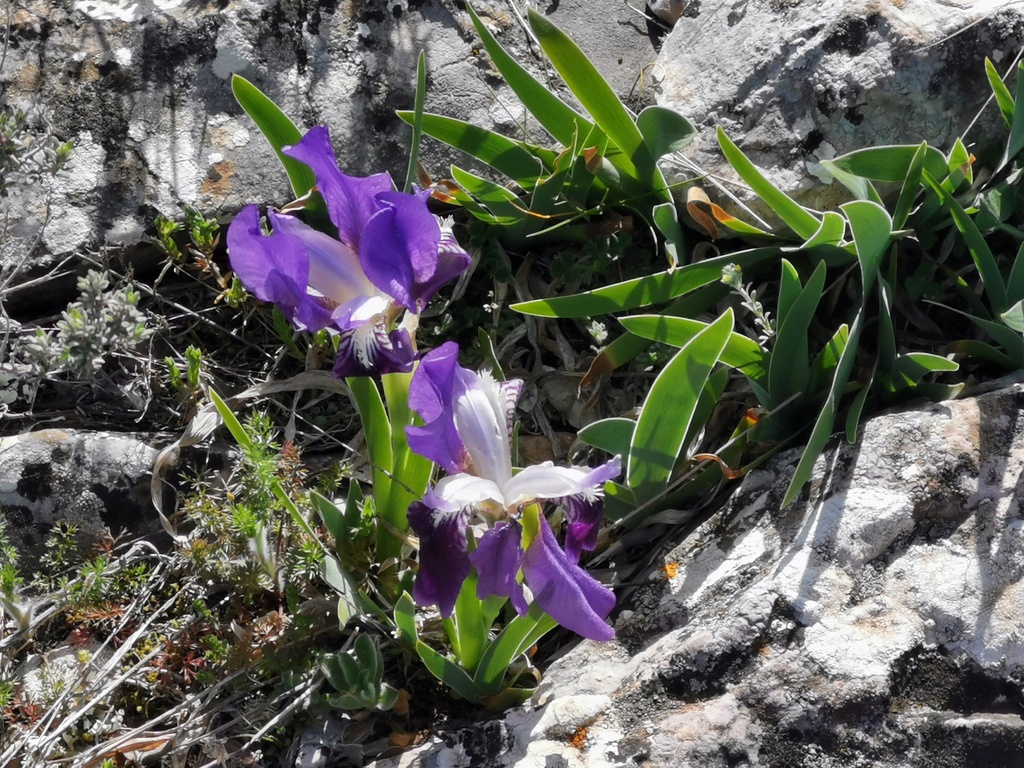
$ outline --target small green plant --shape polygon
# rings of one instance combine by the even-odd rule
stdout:
[[[186,398],[194,398],[199,391],[200,387],[203,355],[201,349],[191,344],[185,351],[184,355],[185,363],[185,369],[184,374],[172,357],[166,357],[165,362],[168,367],[168,375],[171,386]]]
[[[36,183],[44,176],[53,176],[63,170],[71,156],[73,145],[71,141],[63,142],[47,132],[34,130],[28,113],[5,103],[0,109],[0,197],[6,197],[9,190],[14,184],[30,185]]]
[[[325,656],[320,665],[321,670],[337,694],[328,695],[327,700],[332,707],[347,710],[375,710],[386,711],[392,709],[398,699],[399,691],[383,681],[384,660],[378,645],[366,634],[361,634],[356,637],[352,648]]]
[[[109,353],[133,350],[147,339],[152,332],[148,327],[146,315],[138,308],[140,294],[130,285],[120,289],[110,289],[109,277],[101,271],[91,270],[78,280],[79,300],[69,305],[56,325],[55,331],[49,333],[41,329],[21,341],[19,354],[41,376],[65,372],[78,379],[94,380],[104,365]]]

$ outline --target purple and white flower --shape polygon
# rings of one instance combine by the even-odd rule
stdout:
[[[283,148],[283,153],[310,166],[316,177],[316,187],[324,200],[338,237],[316,230],[290,214],[268,210],[269,235],[254,204],[243,209],[228,228],[227,243],[232,268],[253,295],[278,306],[297,329],[314,331],[330,327],[341,334],[334,372],[338,377],[411,370],[417,352],[409,331],[394,324],[403,309],[418,315],[440,287],[469,267],[470,257],[458,244],[447,223],[440,222],[427,208],[427,193],[411,194],[396,191],[387,172],[363,178],[346,176],[339,170],[326,127],[314,127],[294,146]]]
[[[409,508],[409,522],[420,541],[420,564],[413,595],[418,604],[437,604],[445,617],[451,614],[462,583],[474,567],[478,575],[478,596],[501,595],[509,598],[521,616],[529,609],[524,583],[541,609],[564,626],[590,639],[609,640],[615,635],[605,619],[616,603],[612,592],[577,565],[581,552],[595,548],[602,512],[603,484],[621,474],[618,456],[596,468],[574,466],[559,467],[547,462],[513,473],[511,461],[511,425],[522,381],[498,382],[485,373],[475,373],[457,365],[458,345],[449,342],[425,355],[410,381],[409,406],[421,416],[425,425],[406,428],[410,448],[435,462],[449,473]],[[562,506],[567,524],[563,549],[540,509],[546,501]],[[468,536],[478,518],[490,525],[471,549]]]

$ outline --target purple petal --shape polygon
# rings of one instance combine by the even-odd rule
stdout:
[[[311,227],[293,216],[268,212],[274,232],[297,236],[306,244],[309,264],[308,286],[327,299],[331,305],[340,306],[360,297],[380,295],[362,270],[358,258],[352,249],[335,238]]]
[[[509,435],[513,435],[516,419],[516,409],[523,390],[524,384],[523,380],[519,379],[512,379],[497,383],[505,398],[506,411],[505,415],[506,421],[506,427]]]
[[[305,301],[309,269],[309,259],[302,239],[281,233],[264,235],[260,225],[259,211],[254,204],[244,208],[229,225],[227,239],[229,258],[232,269],[248,289],[259,299],[276,304],[290,320],[294,319],[297,309]]]
[[[411,380],[409,390],[409,406],[425,421],[423,426],[406,428],[408,444],[413,451],[431,460],[451,473],[461,472],[464,467],[467,455],[465,447],[455,428],[453,402],[455,397],[456,377],[458,369],[458,346],[453,342],[448,342],[424,355]]]
[[[561,625],[584,637],[595,640],[611,640],[615,632],[604,620],[615,605],[614,594],[575,564],[570,562],[560,548],[550,527],[544,518],[540,517],[539,531],[524,554],[522,564],[525,580],[540,607]]]
[[[494,528],[486,532],[480,541],[476,550],[470,554],[470,560],[478,573],[477,596],[482,600],[491,595],[497,595],[510,598],[519,615],[523,615],[529,610],[522,588],[517,579],[523,555],[521,546],[522,531],[518,524],[499,522]]]
[[[438,267],[440,235],[440,228],[434,216],[430,213],[424,200],[417,196],[398,192],[384,192],[375,197],[379,209],[365,225],[363,245],[359,253],[363,269],[377,287],[392,297],[396,303],[414,312],[419,312],[426,304],[423,294],[427,284],[431,284]]]
[[[404,373],[412,370],[416,355],[409,333],[404,327],[388,332],[382,318],[377,318],[353,328],[341,331],[333,373],[337,378],[399,372]]]
[[[350,177],[340,172],[331,143],[328,128],[318,125],[308,131],[298,144],[282,149],[284,154],[308,165],[316,176],[317,187],[325,201],[331,221],[337,226],[341,241],[358,253],[364,227],[381,206],[373,199],[377,194],[394,188],[391,178],[386,172],[367,177]]]
[[[420,540],[419,559],[419,568],[413,588],[414,601],[421,605],[437,605],[442,615],[446,617],[451,614],[463,583],[471,571],[469,556],[467,552],[466,530],[468,519],[468,511],[447,512],[433,509],[422,502],[414,502],[408,509],[408,519],[411,527]]]
[[[305,241],[286,228],[265,236],[260,226],[258,213],[255,206],[249,206],[240,213],[229,227],[228,237],[229,255],[232,267],[244,284],[260,299],[274,303],[297,328],[317,331],[330,323],[331,309],[328,302],[319,297],[310,295],[307,287],[310,268],[309,249]],[[280,217],[271,212],[270,217],[274,222],[287,217]]]
[[[431,276],[420,280],[419,286],[416,290],[416,299],[421,308],[426,306],[434,295],[442,286],[458,277],[470,266],[472,260],[469,254],[460,246],[447,222],[442,222],[440,226],[440,239],[438,246],[435,270]]]
[[[605,482],[615,479],[621,474],[621,462],[618,455],[595,469],[586,476],[582,482],[590,491],[565,497],[560,500],[566,515],[565,553],[570,562],[577,563],[582,550],[591,551],[596,547],[598,533],[603,517],[603,499],[599,492]]]

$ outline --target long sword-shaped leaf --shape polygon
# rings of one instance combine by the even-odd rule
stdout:
[[[803,240],[811,238],[818,230],[821,224],[818,218],[772,184],[728,137],[722,129],[718,127],[718,141],[725,157],[747,185]]]
[[[423,117],[422,127],[424,133],[482,161],[514,181],[525,189],[531,189],[545,169],[541,159],[530,152],[517,141],[458,119],[427,113]],[[413,112],[399,111],[397,116],[411,124],[414,118]],[[551,162],[555,160],[556,155],[553,151],[536,149]]]
[[[861,334],[865,323],[865,312],[862,308],[858,313],[852,325],[848,343],[844,349],[831,384],[827,398],[823,407],[817,418],[808,441],[802,454],[781,505],[785,507],[795,499],[811,475],[815,462],[829,441],[845,388],[853,368]]]
[[[500,691],[503,679],[513,661],[532,646],[538,639],[556,626],[556,622],[548,616],[534,602],[526,615],[514,618],[488,646],[480,660],[474,679],[475,684],[488,694],[492,695]]]
[[[926,142],[922,142],[918,147],[913,156],[902,185],[900,194],[893,212],[893,230],[901,230],[905,226],[915,200],[920,191],[922,184],[922,172],[927,154],[928,147]]]
[[[862,303],[874,286],[881,265],[881,261],[892,239],[892,221],[887,212],[881,205],[868,201],[856,201],[840,206],[849,221],[862,275]]]
[[[833,159],[830,163],[848,172],[876,181],[900,183],[905,179],[919,147],[918,145],[888,145],[857,150]],[[948,171],[946,159],[938,149],[928,146],[925,151],[924,168],[937,179],[944,179]]]
[[[1000,77],[992,61],[986,56],[985,63],[986,74],[1002,116],[1005,123],[1008,128],[1012,126],[1013,119],[1015,111],[1015,102],[1009,90]]]
[[[623,326],[632,333],[641,337],[678,347],[685,346],[698,334],[706,329],[710,324],[695,319],[660,315],[638,315],[619,319]],[[729,337],[720,357],[720,361],[723,365],[740,370],[752,378],[757,379],[766,374],[766,354],[755,341],[740,333],[732,332]]]
[[[970,216],[950,194],[925,170],[924,175],[925,181],[936,193],[942,204],[951,215],[970,252],[981,280],[993,314],[997,316],[1008,308],[1006,288],[996,259],[984,237]]]
[[[412,193],[413,185],[417,178],[417,166],[420,146],[423,129],[423,123],[426,82],[425,52],[421,50],[417,64],[417,85],[411,123],[413,130],[407,174],[403,188],[406,193]]]
[[[765,406],[772,408],[794,395],[805,390],[810,374],[808,330],[820,300],[825,281],[826,269],[824,262],[819,262],[818,266],[790,307],[778,328],[769,366],[768,389],[771,400]]]
[[[569,88],[612,143],[622,151],[622,155],[612,155],[608,158],[627,174],[649,185],[650,191],[659,201],[671,201],[671,195],[648,147],[634,120],[609,85],[578,46],[548,19],[530,8],[528,12],[530,25],[543,50]]]
[[[1000,165],[1004,166],[1014,159],[1024,147],[1024,109],[1015,109],[1010,128],[1010,132],[1004,157]],[[1018,65],[1017,72],[1016,95],[1015,104],[1024,104],[1024,62]]]
[[[376,506],[385,506],[390,493],[391,478],[394,462],[390,422],[379,390],[375,382],[370,377],[352,377],[347,379],[361,422],[368,453],[373,481],[373,495]],[[383,541],[392,538],[383,529],[379,534],[379,539]]]
[[[677,269],[627,281],[577,295],[530,301],[512,305],[512,309],[526,314],[547,317],[573,318],[616,313],[665,302],[721,279],[723,267],[733,262],[745,270],[776,260],[784,253],[777,247],[767,247],[738,252],[686,265]]]
[[[578,131],[585,136],[594,125],[591,121],[564,103],[531,75],[503,49],[480,19],[471,4],[467,3],[466,8],[493,64],[519,98],[524,106],[558,142],[565,146],[571,146],[574,134]]]
[[[255,86],[247,80],[236,74],[232,78],[232,91],[239,104],[255,123],[275,151],[287,174],[294,193],[297,198],[306,195],[315,185],[316,181],[314,173],[307,165],[284,155],[281,151],[282,147],[297,144],[302,138],[301,132],[280,108]]]
[[[733,328],[733,315],[730,309],[682,348],[665,367],[654,382],[644,404],[634,432],[627,464],[627,481],[638,503],[648,501],[664,490],[683,446],[683,440],[690,427],[698,401],[710,374],[725,348]]]

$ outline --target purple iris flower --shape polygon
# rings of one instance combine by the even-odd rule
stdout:
[[[478,574],[478,597],[507,596],[521,616],[529,609],[524,584],[540,607],[563,626],[593,640],[609,640],[615,633],[605,620],[616,602],[613,593],[578,566],[581,551],[594,549],[602,514],[603,483],[620,475],[622,465],[617,457],[596,468],[554,466],[550,461],[513,473],[511,462],[511,425],[522,382],[497,382],[485,373],[475,373],[457,365],[458,346],[450,341],[424,356],[411,381],[408,404],[424,419],[424,426],[406,428],[409,446],[449,472],[409,509],[409,522],[420,541],[420,564],[413,595],[419,604],[437,604],[443,616],[450,616],[462,584],[474,567]],[[559,546],[554,533],[540,510],[544,501],[561,505],[567,522],[564,548]],[[472,522],[479,518],[490,524],[471,552],[467,536]]]
[[[387,172],[363,178],[346,176],[339,170],[326,127],[314,127],[296,144],[281,151],[311,167],[338,237],[319,232],[292,215],[268,210],[269,233],[255,205],[244,208],[229,226],[227,241],[232,268],[252,294],[279,307],[297,329],[314,331],[330,327],[341,334],[334,373],[338,376],[410,371],[417,353],[408,330],[395,324],[403,309],[418,315],[441,286],[468,268],[471,259],[452,236],[450,221],[441,221],[427,210],[427,193],[409,194],[396,191]]]

